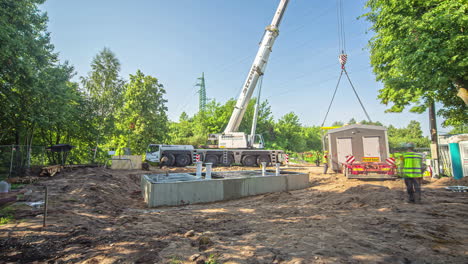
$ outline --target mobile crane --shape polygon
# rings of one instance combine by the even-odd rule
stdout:
[[[290,0],[281,0],[270,25],[266,27],[259,48],[246,79],[228,124],[223,133],[217,134],[210,134],[208,137],[208,142],[217,147],[212,149],[195,149],[191,146],[187,145],[169,145],[153,144],[149,145],[146,157],[148,161],[159,162],[165,156],[164,163],[169,166],[185,166],[190,164],[196,155],[199,155],[201,161],[208,163],[228,165],[235,163],[241,164],[247,166],[253,166],[262,162],[273,163],[281,162],[283,151],[279,150],[263,150],[264,144],[262,136],[255,133],[257,121],[258,101],[255,110],[251,133],[250,135],[238,131],[240,125],[243,118],[249,102],[260,78],[264,73],[273,46],[276,39],[279,34],[279,27],[288,4]]]

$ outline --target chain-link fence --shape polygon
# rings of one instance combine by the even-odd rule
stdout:
[[[54,165],[58,164],[63,165],[75,164],[100,165],[107,165],[115,152],[115,148],[98,148],[95,152],[95,147],[91,147],[88,145],[74,146],[70,151],[64,151],[54,152],[44,146],[7,145],[0,145],[0,180],[9,177],[19,177],[29,175],[38,175],[42,167],[50,165]],[[125,148],[120,151],[122,155],[129,155],[131,151]]]
[[[29,174],[32,170],[36,170],[46,164],[47,160],[45,146],[36,146],[14,145],[0,145],[0,178],[12,177],[21,176]]]

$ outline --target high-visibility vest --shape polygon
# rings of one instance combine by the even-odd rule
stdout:
[[[322,160],[323,163],[327,163],[328,161],[328,154],[324,154]]]
[[[412,178],[421,177],[423,176],[422,171],[422,158],[423,160],[422,154],[414,152],[407,152],[403,154],[403,164],[402,173],[403,177],[407,177]]]

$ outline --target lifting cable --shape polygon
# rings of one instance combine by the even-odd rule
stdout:
[[[344,25],[343,4],[343,0],[337,0],[337,11],[338,29],[339,51],[340,52],[339,59],[341,66],[341,72],[331,100],[329,105],[324,119],[321,126],[323,127],[325,123],[333,102],[341,80],[343,73],[344,72],[360,104],[360,105],[364,112],[369,122],[373,122],[372,121],[361,100],[348,74],[346,70],[345,65],[347,61],[346,47],[346,43]]]

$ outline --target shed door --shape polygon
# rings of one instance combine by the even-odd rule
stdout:
[[[462,161],[462,165],[463,173],[464,177],[468,177],[468,142],[460,142],[459,144],[461,157]]]
[[[380,137],[376,136],[372,137],[363,137],[363,149],[364,157],[378,157],[379,159],[381,158],[380,151]]]
[[[351,155],[352,155],[352,138],[337,138],[337,156],[338,162],[339,164],[347,162],[346,161],[346,156]]]

